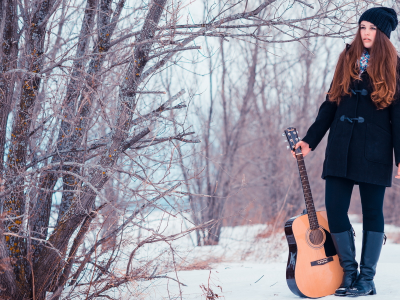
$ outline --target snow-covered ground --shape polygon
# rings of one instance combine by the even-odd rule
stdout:
[[[239,300],[249,299],[254,300],[277,299],[299,299],[287,287],[285,276],[286,263],[288,250],[283,234],[278,233],[273,238],[263,239],[256,239],[255,236],[266,229],[266,225],[256,225],[252,226],[243,226],[232,228],[224,228],[220,246],[195,247],[182,258],[187,261],[200,259],[212,261],[213,258],[222,262],[210,264],[210,267],[202,270],[196,270],[172,272],[165,275],[177,279],[184,284],[179,287],[175,281],[168,279],[160,279],[147,284],[145,300],[161,299],[206,299],[205,293],[200,286],[210,287],[214,293],[219,296],[214,299]],[[393,243],[390,237],[396,237],[400,232],[400,228],[386,225],[385,230],[389,238],[387,242],[383,247],[375,279],[377,290],[377,295],[370,299],[383,300],[400,299],[400,292],[398,286],[399,278],[398,271],[400,267],[400,244]],[[356,241],[357,257],[359,262],[362,237],[362,224],[353,222],[353,226],[356,232]],[[188,245],[182,240],[181,255],[184,255],[184,250]],[[337,300],[340,298],[328,295],[327,300],[333,299]]]

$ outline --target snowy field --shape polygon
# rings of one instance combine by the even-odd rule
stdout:
[[[178,280],[187,286],[179,285],[174,281],[169,279],[160,279],[145,283],[143,296],[145,300],[162,299],[207,299],[204,290],[199,286],[209,287],[218,297],[208,299],[242,300],[247,299],[255,300],[276,299],[299,299],[287,287],[285,276],[286,263],[288,251],[285,236],[278,232],[279,228],[275,230],[277,233],[273,237],[257,239],[257,235],[265,231],[267,225],[256,225],[252,226],[242,226],[223,229],[220,246],[194,247],[189,251],[190,242],[180,239],[182,259],[186,261],[203,259],[205,261],[219,260],[220,262],[210,264],[202,270],[195,270],[172,272],[165,275]],[[400,262],[400,244],[395,244],[399,242],[400,229],[386,224],[385,229],[389,239],[383,247],[375,279],[377,294],[370,299],[381,300],[400,299],[400,293],[398,289]],[[362,224],[354,222],[354,217],[353,226],[356,232],[356,246],[358,262],[360,257],[362,236]],[[333,296],[323,298],[328,300],[341,298]],[[185,249],[188,251],[185,256]],[[245,237],[245,240],[239,238]]]

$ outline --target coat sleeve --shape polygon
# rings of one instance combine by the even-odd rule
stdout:
[[[394,151],[395,159],[395,164],[397,167],[400,162],[400,99],[398,98],[389,106],[390,114],[390,118],[392,130],[392,139]]]
[[[319,109],[318,114],[313,124],[309,128],[306,134],[301,140],[307,143],[313,152],[317,146],[320,142],[330,127],[333,121],[337,108],[337,103],[329,101],[327,94],[325,101],[321,105]]]

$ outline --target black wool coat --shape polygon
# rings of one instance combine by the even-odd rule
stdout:
[[[371,99],[372,83],[367,71],[361,74],[362,81],[352,80],[350,87],[351,95],[343,96],[339,105],[328,100],[328,95],[320,107],[316,119],[302,139],[309,144],[313,152],[329,128],[328,139],[323,166],[322,179],[329,175],[353,179],[356,183],[365,182],[390,187],[392,183],[393,163],[393,151],[394,153],[394,165],[398,166],[400,159],[400,95],[396,96],[394,101],[387,108],[378,110]]]

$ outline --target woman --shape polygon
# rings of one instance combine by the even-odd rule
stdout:
[[[304,156],[315,149],[324,136],[327,130],[330,129],[323,167],[322,177],[325,181],[325,202],[330,230],[344,273],[342,284],[334,294],[338,296],[356,296],[377,294],[373,280],[384,237],[383,203],[385,188],[391,186],[393,167],[393,148],[395,156],[395,164],[398,169],[396,178],[400,178],[400,97],[398,80],[399,64],[396,50],[390,41],[390,34],[398,24],[397,16],[394,10],[386,7],[379,7],[366,10],[359,19],[359,28],[351,45],[347,45],[339,57],[331,86],[326,98],[320,107],[315,121],[309,128],[305,137],[295,145],[300,148]],[[353,231],[347,215],[354,183],[359,185],[363,216],[363,240],[359,273],[356,260]]]

